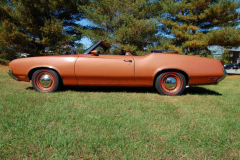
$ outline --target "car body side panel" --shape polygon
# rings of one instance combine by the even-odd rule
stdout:
[[[39,68],[47,68],[56,70],[60,75],[62,78],[64,85],[77,85],[77,82],[74,71],[75,63],[78,57],[78,55],[63,55],[61,56],[45,56],[39,57],[25,58],[14,60],[9,64],[9,68],[13,70],[13,73],[19,80],[24,81],[29,81],[29,79],[28,74],[32,69]],[[27,77],[25,78],[19,78],[21,77]]]
[[[79,86],[80,85],[88,85],[92,84],[101,85],[105,85],[130,84],[128,85],[134,84],[134,61],[132,56],[112,55],[101,55],[97,56],[91,55],[80,55],[76,62],[75,71]]]

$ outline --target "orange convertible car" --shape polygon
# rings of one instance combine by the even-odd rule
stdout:
[[[39,57],[25,58],[13,60],[9,65],[10,70],[8,72],[10,76],[16,80],[29,82],[31,79],[34,90],[42,92],[52,92],[57,90],[61,85],[90,86],[154,86],[160,94],[169,95],[177,95],[182,94],[187,85],[217,84],[220,81],[225,78],[226,72],[223,66],[219,60],[177,54],[173,51],[168,51],[156,50],[149,54],[144,56],[134,56],[128,52],[124,55],[103,55],[110,46],[104,41],[98,41],[82,54],[70,55],[45,56]]]

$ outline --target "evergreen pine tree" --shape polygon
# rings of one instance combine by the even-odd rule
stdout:
[[[163,45],[165,49],[172,49],[181,50],[186,53],[192,53],[198,55],[207,56],[209,53],[207,46],[213,45],[228,46],[240,46],[240,29],[236,28],[239,22],[239,14],[236,10],[240,5],[239,1],[231,0],[164,0],[162,3],[162,11],[161,22],[166,27],[162,29],[162,32],[172,38],[168,42]]]
[[[159,6],[159,2],[156,1],[142,0],[92,0],[87,3],[89,4],[79,7],[80,12],[83,12],[84,16],[89,20],[92,25],[92,29],[81,30],[85,36],[89,37],[92,41],[102,40],[106,40],[113,45],[115,50],[114,54],[123,54],[127,51],[129,51],[133,54],[140,54],[145,48],[150,46],[157,42],[157,29],[158,25],[156,20],[154,19],[158,13],[157,8]]]
[[[9,3],[0,6],[0,12],[2,13],[0,31],[0,44],[1,48],[7,48],[8,50],[5,54],[9,54],[9,50],[22,53],[28,53],[32,55],[31,56],[44,54],[45,49],[48,48],[56,54],[58,54],[62,45],[71,42],[73,42],[78,39],[80,35],[79,34],[77,38],[76,29],[77,25],[74,21],[78,21],[82,18],[82,14],[77,10],[77,5],[81,5],[81,2],[78,0],[64,0],[60,1],[50,0],[12,0],[7,2]]]

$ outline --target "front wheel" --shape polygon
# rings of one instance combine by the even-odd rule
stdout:
[[[32,83],[33,87],[36,91],[43,92],[53,92],[57,90],[59,86],[59,78],[58,74],[54,71],[50,70],[45,70],[46,69],[42,70],[38,70],[33,73],[32,79]]]
[[[157,78],[155,83],[155,87],[160,94],[165,95],[178,95],[182,94],[185,89],[186,83],[185,77],[180,73],[176,72],[167,72],[160,74]]]

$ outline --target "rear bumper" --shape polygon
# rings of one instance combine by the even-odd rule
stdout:
[[[224,75],[224,76],[217,80],[217,83],[221,82],[227,75],[227,73],[225,69],[223,69]]]
[[[12,70],[10,70],[7,72],[14,80],[18,81],[18,78],[17,77],[13,75]]]

